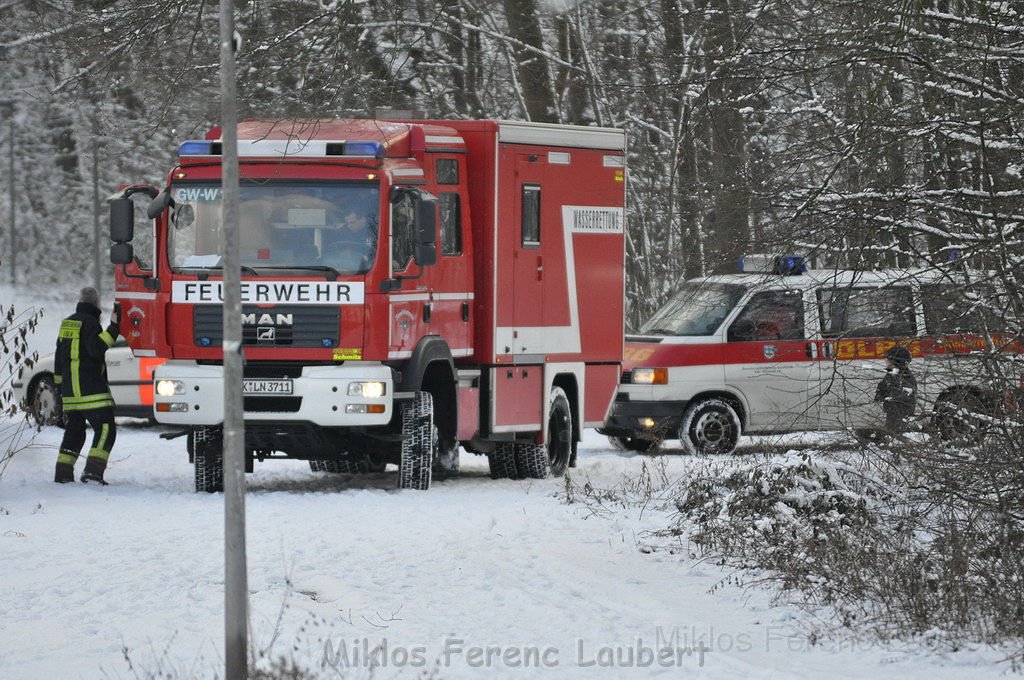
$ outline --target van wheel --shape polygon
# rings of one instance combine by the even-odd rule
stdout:
[[[194,478],[196,492],[214,493],[223,491],[223,448],[221,432],[220,428],[209,427],[195,429],[191,436],[194,455]]]
[[[723,399],[708,399],[691,403],[684,412],[680,428],[679,437],[686,451],[694,455],[728,454],[732,452],[737,445],[741,430],[741,421],[733,406]]]
[[[936,432],[941,440],[957,444],[968,445],[979,444],[984,438],[988,425],[982,416],[992,416],[992,409],[987,406],[981,396],[973,392],[964,390],[944,396],[935,405],[932,422]]]

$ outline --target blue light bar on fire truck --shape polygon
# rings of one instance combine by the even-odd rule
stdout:
[[[286,140],[263,140],[238,140],[238,152],[240,157],[262,157],[315,158],[338,157],[378,158],[384,157],[384,145],[375,141]],[[178,150],[179,157],[218,157],[222,155],[222,145],[220,141],[190,140],[182,143]]]

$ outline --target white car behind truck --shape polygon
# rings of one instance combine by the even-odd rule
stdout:
[[[761,270],[690,280],[626,342],[622,376],[614,408],[601,431],[625,448],[641,451],[654,449],[665,439],[679,439],[690,452],[727,453],[733,450],[741,433],[760,434],[813,430],[876,431],[884,426],[884,413],[873,397],[885,367],[884,352],[895,346],[905,346],[912,354],[911,368],[918,382],[917,423],[950,438],[966,434],[981,422],[964,414],[992,415],[1003,409],[1003,387],[988,383],[979,361],[983,355],[1021,353],[1021,339],[1003,331],[998,292],[992,287],[972,286],[973,294],[965,296],[958,271],[890,270],[871,271],[807,270],[800,258],[761,259]]]

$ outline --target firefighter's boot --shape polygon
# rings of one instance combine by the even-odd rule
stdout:
[[[90,454],[87,460],[85,468],[81,476],[81,482],[86,483],[97,483],[105,487],[107,484],[103,477],[107,462],[106,458]]]
[[[74,481],[74,465],[62,462],[57,462],[55,469],[55,476],[54,481],[57,483],[66,483]]]

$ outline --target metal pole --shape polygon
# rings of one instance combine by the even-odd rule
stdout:
[[[102,284],[103,280],[101,266],[101,238],[100,215],[99,179],[98,174],[99,170],[98,155],[99,148],[98,139],[93,136],[92,161],[93,189],[92,193],[93,215],[93,270],[94,286],[98,292],[101,300],[103,295]]]
[[[10,246],[11,250],[10,257],[10,270],[11,284],[15,286],[17,282],[16,273],[17,250],[16,219],[15,158],[16,152],[15,119],[15,104],[9,101],[8,106],[10,132],[9,133],[9,173],[8,177],[9,197],[9,214]]]
[[[239,207],[239,177],[237,136],[236,79],[233,42],[234,30],[232,0],[220,0],[222,153],[223,220],[222,233],[223,258],[224,406],[223,444],[225,520],[225,671],[227,680],[244,680],[247,676],[248,608],[245,531],[245,463],[242,391],[242,309],[240,295]]]

